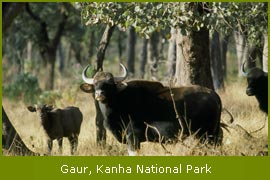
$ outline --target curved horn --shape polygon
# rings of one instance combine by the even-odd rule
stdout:
[[[123,70],[123,75],[119,77],[114,77],[114,81],[117,82],[121,82],[125,80],[128,76],[128,71],[126,67],[122,64],[120,62],[120,65]]]
[[[245,70],[245,65],[246,61],[245,60],[241,67],[242,74],[246,77],[247,76],[247,72]]]
[[[86,75],[86,73],[90,65],[87,65],[84,69],[82,73],[82,78],[84,82],[92,85],[94,84],[94,79],[92,78],[88,78]]]

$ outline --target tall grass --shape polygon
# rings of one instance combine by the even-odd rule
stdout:
[[[266,115],[259,110],[257,100],[253,97],[248,97],[245,93],[245,82],[235,82],[235,83],[227,85],[225,92],[219,92],[224,107],[231,112],[234,118],[234,123],[242,126],[242,127],[254,137],[248,138],[238,131],[232,128],[229,128],[229,132],[223,130],[224,134],[223,143],[221,147],[214,147],[210,145],[199,143],[198,139],[191,137],[188,138],[175,144],[166,144],[165,147],[169,152],[169,153],[164,150],[159,143],[151,143],[147,142],[143,143],[138,155],[145,156],[172,156],[231,156],[239,156],[244,155],[249,156],[260,155],[260,152],[267,151],[266,143],[268,145],[268,120],[266,120]],[[96,138],[95,119],[95,109],[92,97],[89,95],[78,90],[74,92],[75,98],[71,101],[66,100],[64,95],[59,105],[65,106],[70,105],[78,106],[82,111],[84,118],[81,128],[81,132],[79,138],[79,145],[76,155],[81,156],[118,156],[127,155],[126,146],[117,142],[115,138],[108,131],[107,144],[105,147],[98,147],[95,142]],[[46,153],[47,146],[46,141],[46,135],[42,127],[36,114],[28,111],[24,103],[11,101],[3,97],[3,105],[7,114],[27,146],[33,151],[41,153]],[[52,155],[70,155],[70,146],[67,139],[64,139],[63,146],[63,154],[59,154],[57,150],[58,146],[56,142],[54,144]],[[229,120],[229,115],[224,111],[222,114],[222,121],[225,122]],[[259,131],[252,133],[263,126],[264,122],[267,125]]]

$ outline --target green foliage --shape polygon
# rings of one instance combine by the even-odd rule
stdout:
[[[206,26],[210,30],[216,30],[224,32],[225,34],[235,30],[246,34],[252,44],[258,39],[258,35],[267,29],[267,3],[243,3],[231,2],[227,3],[205,2],[198,3],[194,2],[173,2],[169,3],[155,2],[145,2],[143,3],[139,2],[125,3],[103,2],[89,2],[85,3],[81,3],[83,22],[87,25],[92,25],[101,23],[118,26],[124,30],[131,26],[135,27],[137,33],[149,39],[150,34],[155,31],[159,31],[173,27],[177,27],[184,35],[193,30],[197,31]]]
[[[236,2],[226,3],[217,3],[209,3],[207,8],[211,10],[210,19],[210,28],[215,30],[222,31],[225,35],[233,31],[237,31],[246,36],[249,43],[252,44],[259,44],[261,40],[261,34],[268,31],[267,30],[268,17],[267,12],[267,3],[242,3]]]
[[[55,105],[57,100],[61,99],[62,97],[61,93],[60,92],[52,91],[43,91],[39,97],[38,102],[40,104],[46,104]]]
[[[82,7],[82,14],[83,22],[87,25],[93,25],[101,23],[104,23],[112,26],[115,25],[119,26],[120,29],[125,30],[131,26],[135,27],[136,32],[140,35],[149,38],[149,35],[154,31],[164,29],[167,25],[168,22],[160,17],[166,17],[167,13],[167,6],[163,3],[138,3],[134,2],[130,3],[115,3],[111,2],[107,3],[94,2],[92,3],[81,3]]]
[[[24,101],[24,103],[29,104],[33,104],[36,102],[39,95],[41,91],[39,87],[38,79],[29,73],[23,73],[25,74],[20,74],[20,75],[16,77],[14,83],[11,84],[6,87],[4,85],[3,90],[3,94],[9,98],[13,100],[17,100],[19,99]]]

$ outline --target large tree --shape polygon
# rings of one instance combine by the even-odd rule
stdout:
[[[9,153],[13,154],[14,155],[39,155],[39,154],[32,151],[27,147],[21,138],[12,124],[5,111],[3,105],[2,108],[2,148]],[[22,10],[25,5],[25,3],[3,3],[2,6],[3,28],[2,30],[4,34],[6,34],[8,29],[11,25],[14,19]]]

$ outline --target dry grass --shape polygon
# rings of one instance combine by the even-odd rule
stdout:
[[[181,142],[174,144],[166,144],[165,147],[171,153],[166,153],[159,143],[142,143],[142,147],[139,153],[142,156],[168,156],[166,155],[181,156],[234,156],[244,155],[251,156],[257,155],[261,151],[267,151],[266,143],[268,145],[268,121],[266,121],[266,126],[258,132],[252,134],[253,138],[247,138],[237,130],[229,128],[230,133],[223,129],[224,133],[223,145],[219,147],[215,147],[205,144],[200,144],[197,139],[190,137]],[[78,90],[74,101],[66,101],[64,98],[60,104],[79,106],[84,116],[84,118],[81,129],[81,133],[79,137],[79,143],[78,150],[76,155],[81,156],[118,156],[127,155],[126,146],[117,142],[108,131],[107,143],[106,147],[102,148],[96,146],[95,139],[95,111],[93,101],[91,96]],[[226,92],[219,92],[223,103],[223,106],[231,112],[234,118],[234,122],[240,125],[249,132],[253,132],[263,126],[266,116],[258,109],[258,105],[256,99],[245,95],[245,83],[238,82],[226,87]],[[21,102],[12,102],[4,98],[3,99],[3,105],[5,108],[7,114],[24,141],[29,148],[36,152],[45,153],[47,148],[45,134],[41,126],[35,113],[31,113],[27,110],[26,105]],[[63,155],[70,155],[70,147],[67,139],[64,139],[63,150]],[[62,155],[57,152],[58,146],[55,141],[52,155]],[[226,113],[222,113],[222,121],[228,121],[229,117]]]

